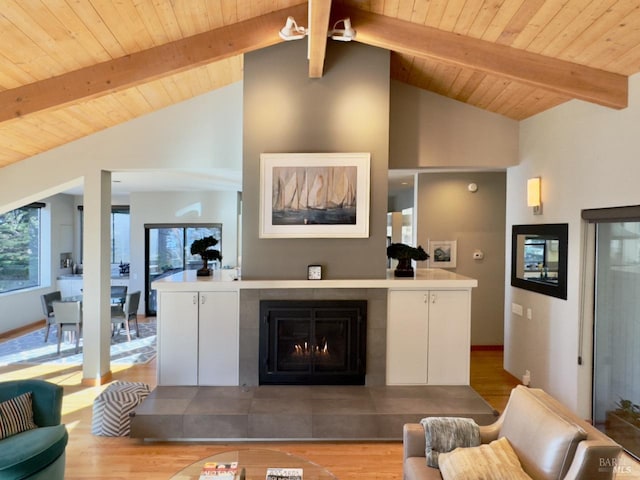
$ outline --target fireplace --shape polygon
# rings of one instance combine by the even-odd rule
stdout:
[[[259,384],[364,385],[366,369],[366,322],[367,300],[335,300],[273,301],[262,300],[260,304],[259,351]]]

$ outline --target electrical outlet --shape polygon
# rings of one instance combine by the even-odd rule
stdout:
[[[527,308],[526,315],[527,315],[527,319],[530,320],[532,319],[532,310],[531,308]]]

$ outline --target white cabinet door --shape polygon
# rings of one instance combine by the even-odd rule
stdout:
[[[387,346],[386,381],[387,385],[427,384],[427,360],[428,324],[428,291],[390,290],[388,296]]]
[[[61,293],[62,298],[82,295],[83,282],[83,278],[67,278],[63,279],[57,279],[57,288]]]
[[[158,310],[158,384],[163,385],[197,385],[198,359],[198,292],[163,292],[159,295]]]
[[[239,385],[238,293],[234,292],[200,292],[199,320],[198,385]]]
[[[429,291],[429,336],[428,349],[428,385],[469,385],[470,347],[470,291]]]
[[[72,296],[72,280],[70,279],[60,279],[58,280],[57,281],[57,288],[61,293],[61,297],[64,298]]]

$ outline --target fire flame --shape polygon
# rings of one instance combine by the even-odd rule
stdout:
[[[306,341],[302,344],[295,344],[294,349],[293,356],[309,356],[312,354],[317,355],[328,356],[329,354],[328,343],[325,339],[322,345],[309,345]]]

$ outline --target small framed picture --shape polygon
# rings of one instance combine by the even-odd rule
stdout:
[[[457,241],[455,240],[444,241],[430,240],[429,243],[429,253],[430,257],[429,260],[431,268],[456,268],[456,259]]]
[[[307,276],[308,280],[321,280],[322,278],[322,266],[320,265],[310,265],[306,268],[308,268],[308,274]]]

